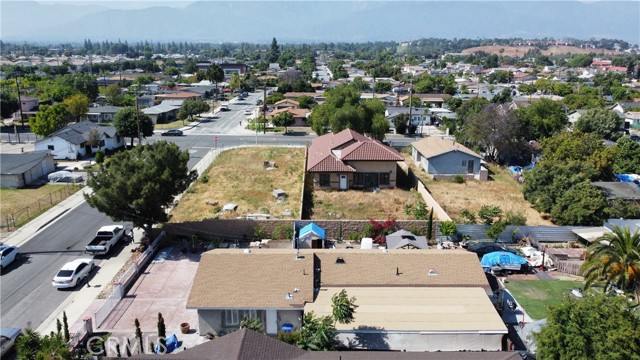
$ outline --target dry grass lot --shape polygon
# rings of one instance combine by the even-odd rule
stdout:
[[[398,220],[413,219],[413,217],[405,214],[404,208],[405,204],[413,204],[424,203],[420,195],[415,191],[408,191],[400,189],[381,189],[379,193],[367,192],[359,190],[337,191],[330,191],[314,190],[313,195],[313,201],[314,205],[313,210],[312,219],[370,219],[386,220],[388,215]]]
[[[3,214],[20,210],[28,206],[37,207],[39,199],[42,206],[49,206],[65,199],[83,186],[54,184],[45,184],[45,185],[31,188],[15,189],[0,189],[0,213]],[[63,191],[66,189],[71,191]]]
[[[513,179],[506,170],[490,164],[489,168],[491,172],[490,181],[484,182],[469,180],[462,184],[458,184],[447,180],[431,180],[424,171],[419,171],[408,157],[407,162],[422,181],[435,199],[454,221],[459,220],[459,214],[464,209],[476,212],[484,205],[497,205],[505,212],[523,213],[527,219],[527,225],[554,225],[546,219],[523,198],[522,185]]]
[[[267,213],[276,218],[289,218],[280,214],[286,209],[291,209],[291,217],[299,216],[299,204],[301,197],[304,160],[304,149],[300,148],[254,147],[225,151],[218,156],[208,171],[208,181],[205,183],[199,180],[195,182],[172,211],[171,222],[196,221],[208,218],[214,218],[224,205],[228,203],[234,203],[238,205],[237,211],[223,214],[219,218],[233,218],[253,213]],[[283,189],[288,195],[285,201],[278,204],[271,192],[276,189]],[[264,160],[275,161],[277,168],[267,171],[263,166]]]

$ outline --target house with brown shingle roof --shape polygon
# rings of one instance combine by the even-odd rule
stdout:
[[[274,102],[274,107],[277,111],[279,109],[290,108],[295,109],[299,108],[299,102],[295,100],[286,98],[284,99],[279,101],[275,103]]]
[[[435,136],[430,136],[418,141],[412,143],[412,158],[416,166],[425,171],[436,179],[441,179],[452,178],[459,175],[469,179],[486,180],[488,175],[487,170],[481,167],[481,163],[482,157],[463,145],[458,143],[451,139]]]
[[[338,325],[339,339],[345,344],[353,344],[358,339],[364,340],[356,347],[381,350],[432,351],[461,351],[500,350],[502,338],[508,331],[491,302],[493,294],[477,257],[474,253],[455,250],[407,250],[302,249],[297,252],[292,249],[216,249],[203,254],[187,302],[187,308],[198,310],[199,333],[215,332],[219,334],[235,331],[244,317],[256,318],[261,321],[267,334],[300,329],[304,312],[314,311],[318,316],[331,314],[331,297],[344,288],[350,296],[356,296],[358,306],[353,324]],[[374,341],[382,338],[386,339],[385,343]]]
[[[385,145],[378,141],[358,133],[350,129],[346,129],[338,133],[329,133],[314,139],[307,153],[307,165],[306,170],[313,178],[314,187],[320,188],[346,190],[352,188],[391,188],[396,187],[397,162],[405,160],[403,156],[394,149]]]
[[[294,122],[293,126],[307,126],[307,120],[310,115],[310,111],[307,109],[302,109],[287,107],[285,108],[278,109],[268,113],[267,118],[271,119],[283,113],[288,112],[293,116]]]

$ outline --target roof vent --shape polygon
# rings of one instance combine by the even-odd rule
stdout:
[[[248,249],[244,249],[243,251],[245,254],[249,254],[251,253],[251,249],[247,248]]]
[[[345,264],[345,261],[342,257],[338,257],[336,260],[336,264]]]
[[[438,274],[438,273],[435,269],[431,268],[433,269],[429,269],[428,274],[426,275],[431,276],[437,276]]]
[[[287,293],[285,297],[285,300],[293,300],[293,295],[291,293]]]

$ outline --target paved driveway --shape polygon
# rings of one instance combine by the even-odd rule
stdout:
[[[158,312],[163,314],[168,335],[173,333],[180,334],[180,324],[186,322],[190,324],[192,329],[197,328],[197,310],[186,310],[186,303],[201,255],[189,253],[182,254],[178,248],[172,247],[161,249],[144,272],[132,287],[126,297],[121,300],[119,304],[99,329],[101,331],[109,331],[115,333],[133,333],[135,329],[134,322],[137,317],[140,322],[141,330],[145,333],[156,333]]]

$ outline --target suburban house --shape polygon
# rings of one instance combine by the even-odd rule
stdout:
[[[345,190],[351,188],[391,188],[396,187],[397,162],[404,161],[404,157],[394,149],[350,129],[346,129],[338,133],[328,133],[313,140],[307,152],[307,165],[306,170],[313,179],[314,187],[321,188]]]
[[[523,360],[518,352],[512,351],[452,352],[402,352],[380,351],[318,351],[302,350],[298,346],[285,343],[270,336],[248,329],[242,329],[176,353],[168,354],[134,354],[130,357],[108,357],[107,359],[149,360],[153,359],[164,360],[254,360],[258,359],[297,360],[432,360]]]
[[[108,106],[93,107],[89,108],[86,114],[80,118],[84,121],[86,120],[97,123],[112,122],[115,117],[116,113],[124,107],[113,106],[107,105]]]
[[[40,178],[45,177],[50,173],[56,170],[53,155],[48,151],[35,151],[35,152],[11,154],[4,153],[0,153],[0,188],[10,188],[15,189],[24,187],[35,182]]]
[[[307,109],[301,109],[286,107],[287,108],[282,108],[268,113],[268,118],[271,119],[283,113],[288,112],[293,116],[294,122],[293,126],[307,126],[307,120],[310,115],[310,111]]]
[[[24,112],[28,112],[36,110],[39,106],[39,99],[37,98],[26,96],[22,96],[20,97],[21,107],[21,111]]]
[[[410,97],[416,98],[420,99],[423,104],[430,104],[436,107],[442,107],[446,100],[450,99],[452,95],[444,94],[412,94],[411,96],[407,95],[399,98],[401,104],[405,105],[405,102],[409,101]]]
[[[222,69],[225,75],[229,75],[233,73],[237,73],[240,75],[242,75],[248,72],[249,72],[250,68],[249,66],[245,64],[233,63],[228,63],[224,64],[219,65]]]
[[[423,125],[431,125],[431,114],[428,108],[423,107],[417,108],[412,108],[404,107],[387,107],[385,111],[385,116],[389,121],[391,127],[395,128],[394,120],[398,116],[402,114],[407,114],[408,116],[411,111],[411,123],[416,126]]]
[[[276,110],[278,109],[291,108],[295,109],[299,108],[299,102],[295,100],[291,99],[285,99],[287,98],[284,99],[277,102],[273,105]]]
[[[187,309],[197,309],[200,333],[227,333],[237,330],[242,319],[249,317],[261,320],[267,334],[273,335],[280,331],[295,331],[301,327],[303,314],[312,311],[317,315],[331,314],[331,297],[343,289],[351,296],[356,296],[358,306],[353,324],[336,324],[339,340],[346,346],[368,350],[423,351],[500,351],[507,329],[492,303],[493,293],[476,255],[470,252],[453,250],[407,250],[305,249],[264,249],[216,249],[203,254],[187,302]]]
[[[482,157],[476,153],[462,145],[452,140],[441,137],[429,136],[419,141],[412,143],[412,158],[417,167],[425,171],[436,179],[451,178],[459,175],[469,179],[486,180],[489,172],[481,167],[481,163]]]
[[[196,92],[184,91],[177,92],[162,94],[158,94],[154,95],[155,99],[160,101],[165,100],[173,99],[184,100],[202,100],[203,96],[202,94]]]
[[[89,156],[94,152],[98,150],[114,150],[125,146],[124,139],[116,134],[116,129],[112,126],[100,126],[88,121],[84,121],[68,125],[64,128],[57,131],[45,138],[36,142],[35,147],[35,151],[50,151],[53,155],[54,159],[70,159],[75,160],[85,156]],[[91,144],[92,139],[97,142],[97,146]]]
[[[180,106],[170,103],[177,100],[166,100],[158,105],[142,109],[141,112],[146,115],[150,117],[154,124],[159,124],[171,122],[176,120]]]

